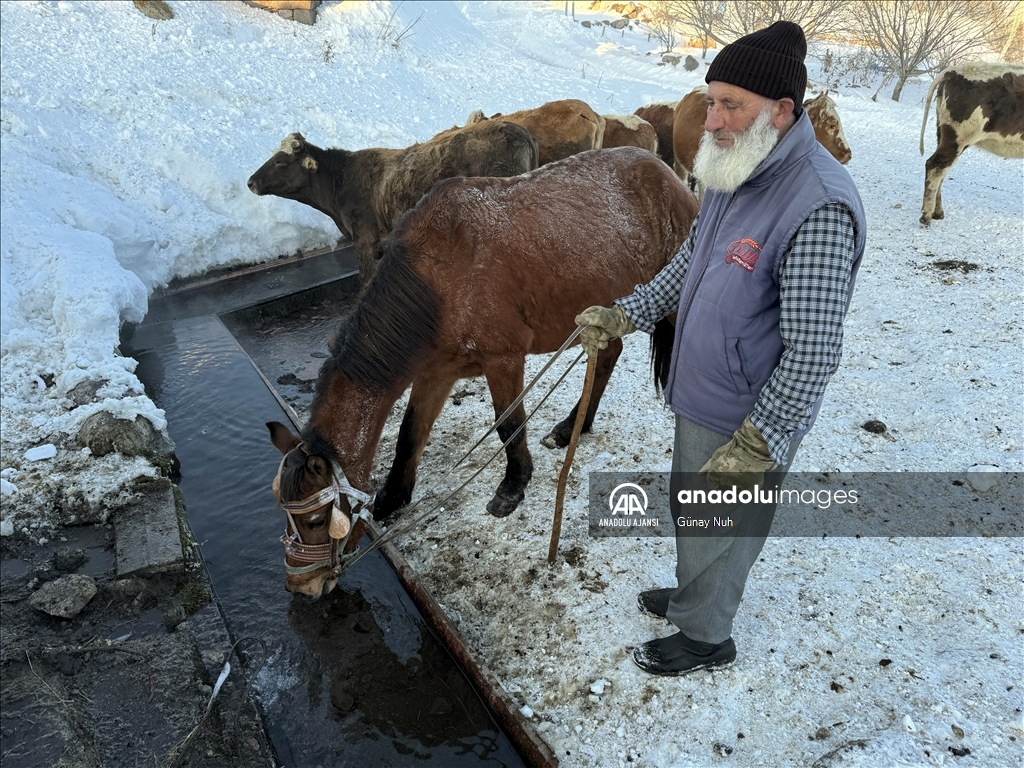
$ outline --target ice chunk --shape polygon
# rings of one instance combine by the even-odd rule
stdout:
[[[36,461],[54,458],[57,452],[56,447],[52,444],[46,444],[29,449],[24,453],[24,458],[30,461]]]
[[[968,474],[967,481],[973,490],[977,492],[984,492],[989,490],[998,483],[1001,471],[998,467],[990,465],[976,465],[968,468]]]

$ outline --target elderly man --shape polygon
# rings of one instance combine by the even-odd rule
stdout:
[[[673,519],[680,515],[675,493],[685,477],[698,478],[704,489],[772,487],[785,476],[800,441],[814,423],[827,383],[840,363],[843,323],[865,243],[865,217],[860,198],[847,171],[818,144],[802,105],[806,82],[804,33],[797,24],[781,21],[724,47],[708,68],[707,120],[694,171],[708,192],[697,220],[673,261],[650,282],[608,308],[591,307],[577,317],[583,345],[593,354],[610,340],[639,329],[651,332],[659,319],[677,311],[671,371],[664,396],[677,419],[673,457]],[[642,610],[668,619],[680,631],[636,646],[632,657],[640,668],[657,675],[675,675],[731,663],[737,657],[731,630],[750,568],[759,556],[775,511],[774,505],[737,504],[726,512],[741,525],[757,517],[756,535],[693,539],[677,527],[677,588],[644,591],[638,598]]]

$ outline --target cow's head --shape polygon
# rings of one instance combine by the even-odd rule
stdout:
[[[298,133],[291,133],[286,137],[270,159],[253,174],[248,181],[248,188],[257,195],[265,195],[270,194],[294,199],[309,187],[311,176],[317,172],[318,163],[310,154],[311,145]]]
[[[847,142],[834,101],[828,95],[828,89],[816,97],[805,101],[803,105],[814,128],[816,139],[842,164],[847,164],[852,157],[852,153]]]

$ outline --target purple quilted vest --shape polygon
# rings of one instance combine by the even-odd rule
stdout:
[[[851,294],[864,247],[866,223],[861,201],[849,173],[816,141],[811,124],[805,112],[747,181],[733,193],[709,192],[704,198],[691,259],[681,293],[666,401],[675,413],[717,433],[730,436],[753,410],[760,392],[779,363],[783,349],[780,331],[779,264],[795,233],[811,213],[828,203],[842,202],[854,213],[856,234],[856,254],[849,289]],[[821,400],[808,413],[808,423],[797,434],[802,435],[813,425]]]

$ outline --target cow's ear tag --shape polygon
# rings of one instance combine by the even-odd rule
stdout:
[[[332,539],[342,539],[348,534],[351,527],[351,524],[347,516],[335,505],[333,505],[329,526],[329,534]]]

